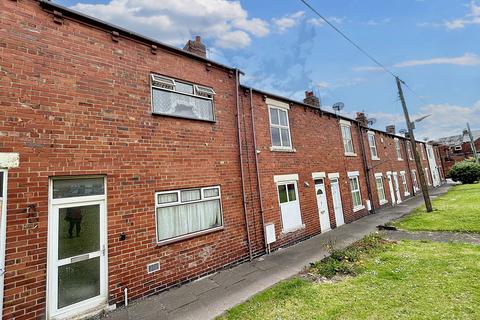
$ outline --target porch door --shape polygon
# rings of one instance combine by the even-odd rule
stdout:
[[[7,169],[0,169],[0,319],[2,318],[3,310],[3,303],[4,285],[5,263],[5,253],[6,231],[6,207],[7,185]]]
[[[299,202],[298,197],[297,184],[295,180],[291,182],[282,182],[277,185],[278,190],[282,222],[283,231],[286,232],[298,229],[298,228],[302,227],[302,222]]]
[[[107,304],[107,269],[106,246],[106,215],[103,177],[96,181],[91,179],[53,181],[54,189],[51,210],[49,216],[49,289],[48,293],[49,307],[49,318],[64,319],[102,308]],[[56,195],[64,198],[55,198]],[[103,193],[96,196],[95,193]]]
[[[396,172],[393,173],[394,183],[395,191],[397,199],[397,204],[400,204],[402,202],[401,197],[399,184],[398,180],[398,176]]]
[[[395,193],[394,191],[392,179],[392,175],[391,174],[387,174],[388,181],[390,194],[391,198],[391,203],[393,207],[396,203]]]
[[[321,231],[323,232],[331,229],[329,213],[326,195],[325,190],[324,179],[315,179],[315,189],[320,222]]]
[[[331,180],[330,178],[331,189],[333,201],[335,217],[336,221],[336,226],[338,227],[344,224],[343,206],[342,205],[341,194],[339,184],[339,179],[337,178],[332,178]]]

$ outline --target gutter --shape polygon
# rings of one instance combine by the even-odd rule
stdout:
[[[362,156],[362,163],[364,168],[366,180],[367,188],[367,194],[368,194],[371,205],[371,213],[375,215],[375,207],[373,197],[372,189],[371,187],[369,174],[370,170],[368,166],[367,157],[365,151],[364,137],[362,128],[363,128],[361,124],[357,120],[357,124],[359,135],[361,148]]]
[[[251,262],[253,258],[252,249],[250,235],[250,229],[248,221],[248,213],[246,201],[245,182],[244,172],[243,157],[243,150],[241,136],[241,127],[240,114],[239,91],[239,70],[237,69],[235,70],[236,94],[237,127],[237,131],[239,150],[240,166],[241,174],[242,194],[244,214],[245,220],[245,224],[247,236],[247,242],[249,253],[249,258]]]
[[[262,228],[264,239],[265,252],[268,253],[268,248],[267,241],[265,233],[265,226],[264,211],[263,198],[261,186],[260,170],[259,165],[257,147],[256,135],[254,115],[253,102],[253,98],[252,89],[249,89],[250,102],[251,116],[251,122],[253,134],[253,140],[255,157],[256,171],[256,175],[259,195],[260,211],[261,216]]]

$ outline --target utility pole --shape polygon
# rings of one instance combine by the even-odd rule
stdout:
[[[430,199],[424,171],[422,168],[420,157],[417,148],[413,130],[408,111],[404,97],[400,79],[396,76],[396,81],[399,95],[402,105],[409,135],[409,138],[413,149],[416,166],[419,174],[420,182],[425,204],[426,210],[428,213],[433,211]]]
[[[480,164],[480,160],[478,155],[477,152],[475,143],[470,127],[468,121],[467,123],[467,130],[469,135],[471,147],[474,157],[476,163],[479,164]]]

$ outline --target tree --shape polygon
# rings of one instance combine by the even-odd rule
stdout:
[[[448,176],[454,181],[459,181],[463,184],[471,184],[476,182],[480,180],[480,165],[469,159],[455,164],[452,168],[448,173]]]

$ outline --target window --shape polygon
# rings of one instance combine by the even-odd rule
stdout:
[[[396,151],[398,160],[403,160],[401,152],[401,149],[400,140],[397,138],[394,139],[395,143]]]
[[[272,145],[275,148],[291,149],[292,148],[290,136],[290,131],[287,110],[280,108],[269,106],[270,126],[271,133]]]
[[[383,179],[381,172],[380,174],[375,174],[375,179],[378,196],[380,205],[382,205],[388,202],[386,199],[386,196],[384,188]]]
[[[400,175],[401,178],[404,191],[404,195],[407,196],[411,195],[410,194],[408,188],[408,186],[405,173],[406,172],[402,171],[401,170]]]
[[[367,135],[371,153],[372,160],[379,160],[376,144],[375,136],[373,132],[371,134],[370,131]]]
[[[412,170],[412,174],[413,186],[415,191],[418,191],[419,189],[417,177],[416,170]]]
[[[353,207],[353,212],[363,209],[364,207],[362,204],[361,192],[360,191],[359,178],[358,173],[349,173],[349,178],[352,197]]]
[[[351,126],[350,122],[341,120],[340,123],[343,142],[344,147],[345,155],[355,155],[352,137],[351,132]]]
[[[61,178],[53,180],[53,199],[67,198],[89,196],[102,195],[106,194],[105,193],[104,177],[98,177],[96,178],[89,178],[67,179],[63,179]]]
[[[151,74],[152,100],[152,109],[153,113],[158,114],[198,120],[211,121],[215,121],[215,116],[213,98],[215,94],[214,89],[207,87],[193,84],[154,74]]]
[[[462,150],[462,146],[460,145],[458,145],[454,147],[454,150],[457,151],[461,151]]]
[[[157,230],[157,242],[164,242],[188,237],[201,233],[213,231],[223,227],[220,187],[209,187],[161,192],[155,193]]]
[[[409,160],[413,160],[412,146],[410,141],[407,141],[407,152]]]

